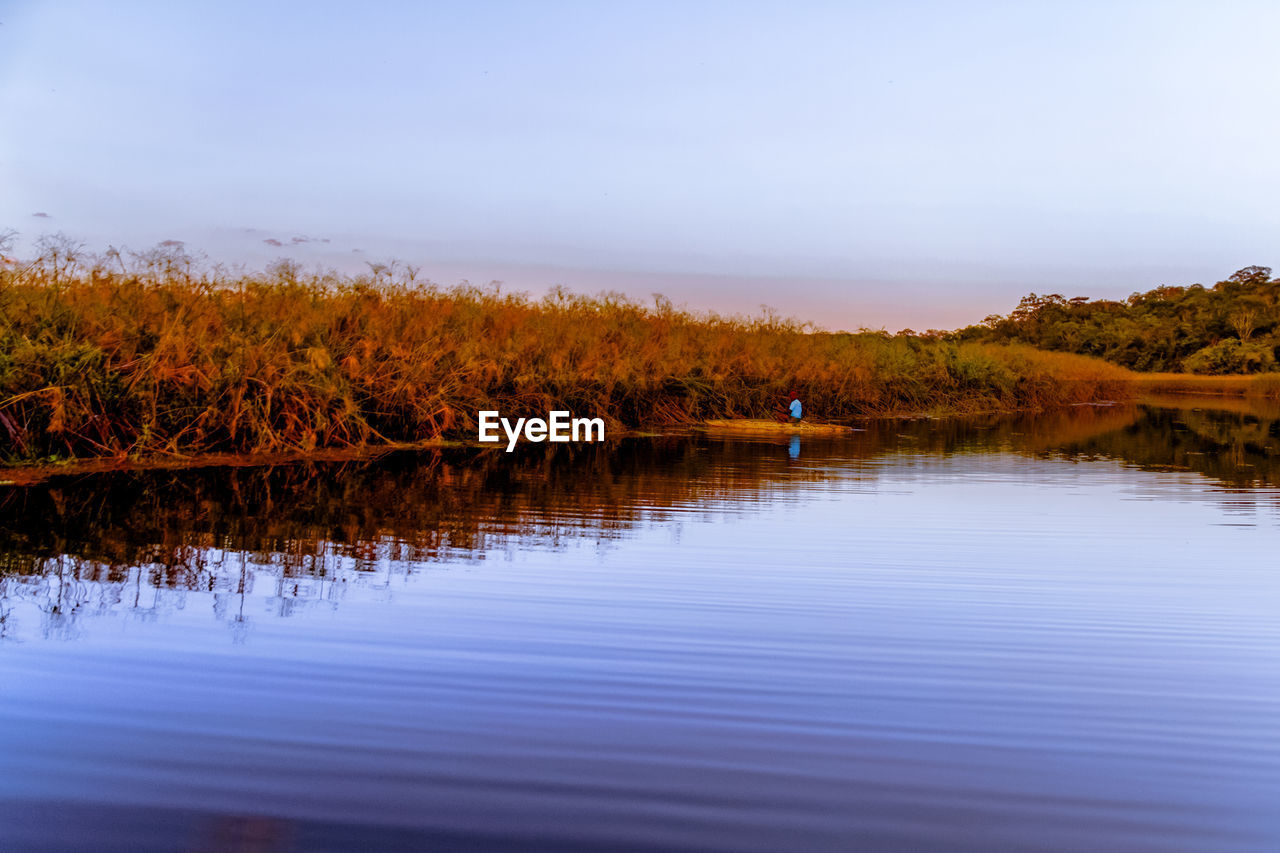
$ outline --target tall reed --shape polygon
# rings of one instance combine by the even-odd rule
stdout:
[[[1125,395],[1125,370],[1092,359],[1010,346],[953,343],[879,333],[824,333],[775,316],[727,317],[679,310],[662,298],[643,304],[611,292],[587,297],[557,289],[541,300],[491,287],[420,284],[413,269],[374,264],[369,275],[306,274],[285,261],[264,272],[234,272],[199,264],[178,245],[132,255],[113,251],[88,260],[63,243],[29,263],[0,265],[0,457],[12,461],[64,456],[300,451],[473,435],[478,410],[494,408],[509,416],[543,415],[554,408],[606,419],[614,428],[679,424],[710,418],[772,416],[792,389],[800,393],[811,415],[824,420],[911,412],[1041,408]]]

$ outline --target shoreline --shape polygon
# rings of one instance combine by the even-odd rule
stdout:
[[[419,442],[367,445],[361,447],[324,449],[309,451],[262,453],[201,453],[188,456],[104,457],[76,459],[55,463],[39,463],[0,464],[0,487],[11,486],[21,487],[38,484],[60,476],[81,476],[122,472],[164,470],[186,470],[208,467],[250,467],[317,462],[348,462],[373,460],[392,453],[463,445],[463,442],[431,439]]]
[[[0,463],[0,488],[38,485],[55,478],[126,472],[181,470],[211,467],[255,467],[292,464],[371,461],[393,453],[450,448],[468,448],[499,452],[500,447],[475,440],[433,438],[419,441],[364,445],[357,447],[259,453],[235,453],[225,452],[195,453],[188,456],[154,455],[139,457],[87,457],[51,463],[39,462]],[[996,415],[1034,414],[1083,407],[1108,407],[1135,404],[1136,398],[1063,404],[1055,407],[989,408],[971,410],[921,411],[856,416],[839,421],[809,422],[807,426],[842,426],[852,423],[958,419]],[[608,440],[676,434],[716,432],[731,435],[732,429],[708,429],[709,425],[724,424],[727,419],[706,419],[679,424],[611,430]],[[838,437],[838,431],[821,430],[809,437]]]
[[[494,451],[494,445],[471,440],[438,437],[412,442],[395,442],[313,450],[246,453],[224,452],[200,452],[187,455],[151,455],[136,457],[86,457],[50,463],[39,461],[0,464],[0,486],[24,487],[44,483],[54,478],[137,471],[182,470],[210,467],[255,467],[292,464],[370,461],[397,452],[466,447]],[[949,419],[1059,411],[1072,408],[1145,404],[1159,406],[1181,401],[1202,403],[1215,400],[1225,403],[1273,399],[1267,380],[1258,388],[1260,375],[1203,376],[1192,374],[1136,374],[1123,380],[1132,394],[1125,398],[1033,407],[922,410],[862,415],[821,423],[808,422],[812,426],[927,419]],[[615,429],[609,432],[611,440],[686,432],[710,432],[732,433],[724,424],[729,420],[753,420],[719,418],[650,427]],[[834,435],[838,432],[821,430],[820,434]]]
[[[262,453],[199,452],[188,456],[90,457],[54,463],[40,462],[0,463],[0,487],[22,487],[36,485],[58,477],[155,470],[184,470],[208,467],[250,467],[310,463],[370,461],[397,452],[466,447],[495,451],[495,445],[458,439],[434,438],[413,442],[397,442],[356,447]],[[1142,404],[1160,406],[1180,401],[1191,402],[1221,401],[1241,403],[1247,400],[1262,402],[1269,397],[1248,390],[1258,376],[1204,376],[1173,374],[1138,375],[1128,382],[1135,392],[1127,398],[1064,404],[1060,406],[1017,408],[986,408],[970,410],[928,410],[887,414],[862,415],[830,422],[809,422],[810,426],[926,419],[956,419],[995,415],[1031,414],[1085,407],[1105,407]],[[753,419],[702,419],[684,424],[666,424],[659,429],[642,427],[609,431],[611,440],[687,432],[732,433],[732,429],[723,426],[726,420],[749,420]],[[839,432],[822,430],[814,435],[837,436]]]
[[[1141,393],[1169,394],[1178,396],[1280,398],[1280,373],[1231,374],[1213,375],[1182,373],[1135,373],[1125,380]]]

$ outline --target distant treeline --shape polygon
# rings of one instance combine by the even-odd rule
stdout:
[[[368,274],[305,273],[295,262],[281,261],[264,272],[231,272],[201,262],[173,241],[138,254],[114,250],[93,256],[65,237],[44,238],[34,260],[0,262],[0,460],[216,452],[310,451],[454,437],[474,439],[477,411],[493,408],[516,418],[561,409],[606,420],[612,428],[680,424],[712,418],[775,416],[791,390],[799,391],[811,416],[822,419],[928,411],[965,411],[1043,408],[1125,395],[1124,371],[1096,360],[1020,347],[877,334],[820,332],[770,315],[736,318],[682,311],[660,298],[644,305],[613,293],[588,297],[557,290],[541,299],[468,285],[444,288],[421,281],[415,267],[391,263],[370,265]]]
[[[946,336],[954,340],[1028,344],[1042,349],[1100,357],[1137,371],[1178,372],[1213,374],[1273,372],[1280,363],[1280,282],[1268,267],[1249,266],[1208,288],[1198,283],[1186,287],[1164,286],[1130,296],[1124,301],[1030,294],[1007,316],[991,315],[983,323]]]

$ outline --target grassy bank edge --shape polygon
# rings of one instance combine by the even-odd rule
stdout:
[[[1280,399],[1280,374],[1270,373],[1243,375],[1202,375],[1186,373],[1132,373],[1126,380],[1138,394],[1165,394],[1179,396],[1226,396]]]
[[[163,470],[183,470],[210,467],[248,467],[316,463],[332,463],[373,461],[393,453],[468,447],[493,452],[503,452],[504,445],[437,437],[413,442],[394,442],[343,448],[321,448],[308,451],[287,451],[256,453],[237,453],[147,454],[126,456],[79,457],[50,462],[44,460],[0,461],[0,486],[24,487],[41,483],[54,478],[108,473]],[[1026,414],[1049,410],[1043,407],[1026,408],[934,409],[859,416],[843,419],[849,423],[978,417],[982,416]],[[665,426],[659,430],[642,428],[609,430],[607,441],[684,433],[705,432],[708,425],[718,418]],[[1095,403],[1076,403],[1057,408],[1099,404]],[[1113,402],[1120,404],[1131,402],[1127,397]]]

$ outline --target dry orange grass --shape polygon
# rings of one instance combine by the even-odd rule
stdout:
[[[200,270],[179,250],[134,256],[131,264],[117,253],[91,262],[47,257],[0,272],[0,457],[12,460],[84,456],[297,451],[474,436],[477,411],[495,408],[507,416],[543,415],[554,408],[607,419],[613,427],[687,423],[713,418],[772,417],[793,388],[822,420],[908,412],[1038,408],[1124,396],[1126,371],[1098,360],[1019,347],[952,343],[870,333],[824,333],[772,317],[730,318],[679,311],[661,299],[648,306],[611,294],[588,297],[558,291],[541,300],[492,288],[424,286],[379,266],[370,276],[304,275],[287,262],[262,275]]]
[[[1270,373],[1243,375],[1205,375],[1185,373],[1133,373],[1129,380],[1143,393],[1180,395],[1191,394],[1223,396],[1257,397],[1274,398],[1280,397],[1280,374]]]

